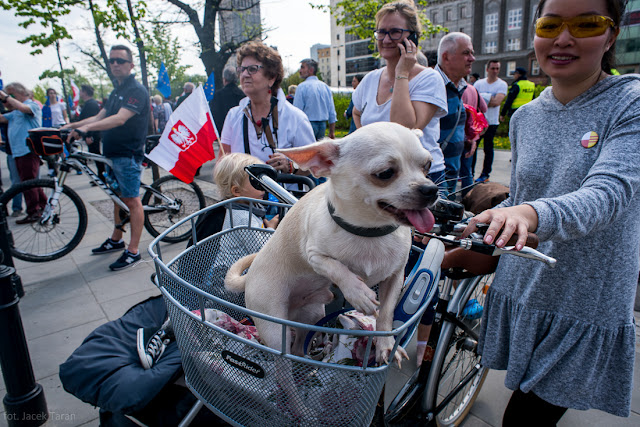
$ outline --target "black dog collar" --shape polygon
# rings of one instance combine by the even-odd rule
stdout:
[[[346,231],[350,233],[358,236],[367,237],[379,237],[387,235],[392,233],[399,228],[397,227],[399,226],[391,225],[383,227],[372,228],[368,228],[356,226],[348,223],[341,218],[335,214],[335,208],[329,201],[327,205],[331,217],[338,225]]]

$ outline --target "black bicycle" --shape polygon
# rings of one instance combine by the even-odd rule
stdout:
[[[89,165],[90,161],[111,165],[111,161],[107,157],[81,150],[80,142],[67,144],[69,154],[61,154],[58,175],[52,178],[29,180],[13,186],[0,196],[0,202],[5,206],[15,197],[30,192],[43,191],[48,200],[38,220],[20,225],[20,218],[6,218],[12,237],[11,241],[12,255],[21,260],[32,262],[48,262],[62,257],[78,246],[86,232],[88,217],[85,204],[78,194],[65,183],[70,171],[82,171],[120,207],[120,219],[116,227],[123,230],[125,225],[129,222],[129,210],[118,194],[115,182],[103,181]],[[161,177],[150,185],[141,183],[141,189],[145,228],[152,236],[156,237],[176,224],[182,219],[205,207],[207,202],[201,189],[195,182],[187,184],[172,175]],[[163,242],[175,243],[187,240],[191,234],[191,228],[188,223],[181,227],[175,227],[163,238]],[[59,141],[65,140],[65,131],[60,131]],[[150,136],[151,141],[156,140],[158,136]]]

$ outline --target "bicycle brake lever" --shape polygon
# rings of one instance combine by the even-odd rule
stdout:
[[[556,264],[557,260],[542,253],[532,248],[525,246],[519,251],[515,251],[515,246],[507,246],[503,248],[495,248],[494,255],[509,254],[531,259],[537,260],[545,263],[550,267],[554,268]]]

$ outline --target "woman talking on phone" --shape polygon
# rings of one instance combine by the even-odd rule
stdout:
[[[551,79],[552,86],[544,91],[540,97],[518,109],[511,120],[512,164],[510,197],[496,208],[486,211],[471,219],[465,235],[475,230],[475,223],[491,224],[483,240],[503,247],[513,234],[519,235],[516,249],[521,249],[528,231],[537,233],[541,241],[538,250],[558,259],[556,269],[517,257],[502,257],[493,283],[488,292],[479,343],[483,364],[493,369],[506,370],[505,385],[514,391],[503,418],[503,425],[554,425],[569,408],[583,410],[594,408],[620,416],[629,416],[630,410],[635,349],[633,303],[639,268],[640,238],[640,152],[638,146],[640,131],[640,75],[610,76],[615,44],[624,7],[622,0],[541,0],[536,13],[534,48],[540,67]]]
[[[423,67],[417,63],[418,39],[421,30],[416,10],[412,1],[406,0],[385,4],[377,13],[375,18],[376,28],[374,32],[380,57],[386,61],[386,66],[368,73],[359,84],[352,96],[354,105],[353,118],[357,128],[372,123],[384,121],[396,122],[411,129],[419,129],[423,131],[421,142],[425,149],[429,150],[433,158],[429,178],[440,185],[444,180],[444,158],[437,141],[439,137],[439,118],[447,114],[447,101],[444,83],[439,73],[430,68]]]

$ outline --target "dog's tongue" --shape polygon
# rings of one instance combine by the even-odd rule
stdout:
[[[433,215],[429,209],[425,209],[423,210],[405,210],[404,212],[408,219],[418,232],[425,233],[430,231],[435,224],[435,220]]]

